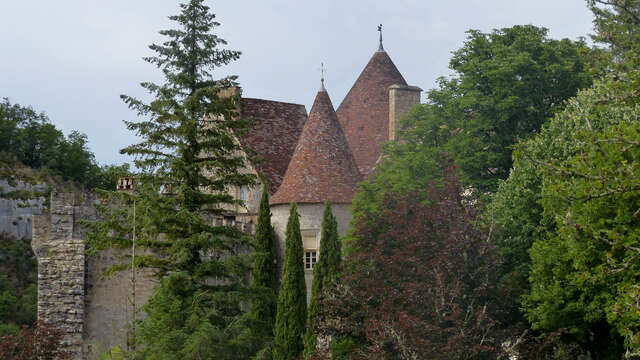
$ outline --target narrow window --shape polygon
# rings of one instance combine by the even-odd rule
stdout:
[[[247,206],[248,200],[249,191],[247,186],[241,186],[239,190],[239,200],[241,200],[242,201],[244,206]]]
[[[309,250],[305,251],[305,269],[312,270],[315,265],[317,261],[317,251],[315,250]]]

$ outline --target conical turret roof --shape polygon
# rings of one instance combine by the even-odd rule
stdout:
[[[293,201],[297,203],[322,203],[329,199],[332,203],[350,203],[356,192],[357,182],[362,180],[355,161],[326,90],[322,87],[316,97],[281,185],[277,192],[272,197],[270,203],[275,204],[289,203]]]
[[[371,172],[380,156],[382,142],[389,141],[389,92],[388,88],[392,85],[408,85],[387,53],[381,48],[376,51],[338,108],[337,115],[361,173],[366,175]]]

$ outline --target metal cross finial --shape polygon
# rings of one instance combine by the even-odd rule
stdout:
[[[325,71],[323,62],[321,62],[321,66],[320,71],[321,69],[321,87],[320,91],[326,91],[324,84],[324,73]]]
[[[380,33],[379,38],[379,47],[378,51],[384,51],[382,37],[382,24],[379,24],[378,27],[378,32]]]

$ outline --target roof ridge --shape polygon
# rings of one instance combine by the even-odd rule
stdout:
[[[278,103],[290,105],[303,106],[303,107],[306,105],[302,104],[296,103],[291,102],[274,100],[260,98],[244,97],[243,95],[242,99],[247,100],[256,100],[268,102]]]

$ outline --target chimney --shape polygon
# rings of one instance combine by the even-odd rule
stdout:
[[[241,96],[241,88],[238,86],[229,86],[231,87],[222,88],[220,89],[219,94],[220,98],[227,98],[237,96]]]
[[[406,115],[414,105],[420,104],[420,96],[422,89],[416,86],[400,85],[393,85],[389,87],[389,140],[394,141],[397,139],[397,132],[401,118]]]

